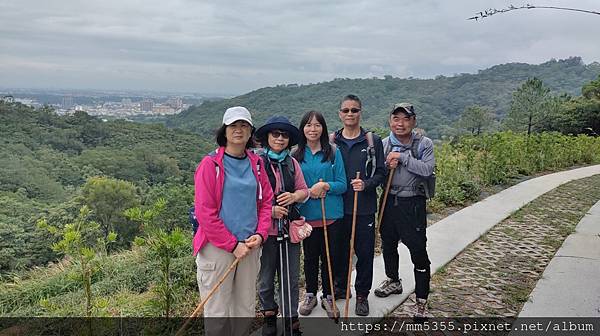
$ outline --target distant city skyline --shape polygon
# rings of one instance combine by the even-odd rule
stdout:
[[[430,78],[440,75],[471,73],[499,64],[515,62],[538,64],[549,60],[580,56],[586,64],[600,60],[600,16],[580,13],[549,10],[524,10],[495,15],[478,22],[466,19],[480,11],[490,8],[504,8],[525,3],[498,0],[486,1],[466,0],[458,2],[373,0],[369,1],[314,1],[266,0],[259,3],[235,0],[225,2],[178,0],[167,3],[151,0],[136,2],[108,0],[101,2],[62,1],[58,3],[38,0],[0,2],[0,88],[26,88],[56,90],[96,90],[155,91],[167,93],[196,92],[232,96],[267,86],[316,83],[340,78],[401,77]],[[600,3],[592,0],[546,0],[532,5],[572,7],[600,11]]]

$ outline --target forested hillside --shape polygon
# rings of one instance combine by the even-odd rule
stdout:
[[[50,237],[35,228],[36,219],[49,214],[54,221],[66,223],[79,211],[84,196],[80,189],[92,176],[103,176],[131,185],[135,200],[130,204],[134,205],[149,199],[163,197],[174,190],[185,188],[191,184],[194,170],[201,157],[214,147],[199,136],[179,130],[170,130],[161,125],[144,125],[123,121],[103,122],[82,112],[69,116],[58,116],[50,109],[35,110],[20,104],[0,104],[0,272],[44,263],[57,257],[49,248],[51,244]],[[191,203],[192,194],[191,189],[185,189],[186,198]],[[180,213],[185,220],[185,209]]]
[[[281,114],[290,117],[296,124],[304,112],[313,109],[323,112],[333,127],[340,127],[337,114],[340,99],[345,95],[351,93],[358,95],[363,101],[364,107],[363,120],[366,127],[385,127],[385,122],[389,108],[395,103],[401,101],[412,101],[417,108],[420,127],[425,129],[430,137],[436,138],[452,133],[453,124],[467,106],[474,105],[488,106],[493,110],[496,118],[501,119],[509,110],[513,91],[529,78],[536,77],[540,79],[555,93],[567,93],[571,95],[579,95],[583,84],[596,78],[600,73],[600,64],[596,63],[585,65],[579,57],[574,57],[564,60],[552,60],[539,65],[516,63],[498,65],[474,74],[462,74],[450,77],[439,76],[434,79],[405,79],[388,76],[382,79],[338,79],[328,82],[305,85],[285,85],[263,88],[234,98],[213,102],[206,102],[199,106],[193,107],[167,121],[168,127],[178,127],[200,133],[212,130],[218,125],[225,109],[230,106],[239,105],[249,107],[259,125],[271,114]]]

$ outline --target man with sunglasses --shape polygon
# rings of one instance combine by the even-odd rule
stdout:
[[[382,142],[378,136],[370,132],[365,131],[360,125],[362,106],[360,99],[354,95],[347,95],[342,100],[338,115],[344,127],[333,134],[333,139],[342,153],[349,188],[344,195],[344,221],[340,233],[337,237],[337,251],[334,252],[335,268],[336,299],[341,299],[345,297],[346,293],[349,254],[354,198],[354,192],[358,191],[358,204],[356,220],[354,249],[358,259],[356,265],[357,276],[355,281],[356,301],[355,311],[356,315],[367,316],[369,312],[368,296],[372,286],[375,237],[375,214],[377,210],[377,195],[376,188],[385,180],[385,161]],[[360,172],[360,178],[356,180],[356,172]]]

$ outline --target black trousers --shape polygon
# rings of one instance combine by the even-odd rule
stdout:
[[[357,274],[355,284],[355,288],[357,296],[368,296],[372,286],[373,274],[373,264],[375,240],[375,214],[370,215],[357,215],[355,232],[354,251],[357,257],[356,268]],[[352,215],[345,215],[338,235],[336,235],[336,251],[335,266],[333,266],[335,273],[335,284],[337,289],[345,293],[347,286],[349,250],[352,226]]]
[[[415,293],[417,298],[427,299],[430,288],[430,262],[426,248],[426,228],[427,224],[426,215],[426,202],[425,197],[420,196],[410,197],[396,197],[390,194],[388,197],[380,229],[385,270],[387,277],[395,280],[399,278],[399,255],[397,249],[399,241],[406,245],[409,250],[414,267],[415,285]]]
[[[303,240],[304,262],[304,271],[306,282],[306,292],[314,294],[318,292],[319,269],[320,271],[323,296],[331,295],[325,244],[324,231],[324,227],[314,227],[310,236]],[[338,235],[339,228],[343,225],[343,220],[339,219],[327,226],[328,240],[332,269],[335,270],[336,266],[333,253],[336,249],[336,242],[334,238]]]

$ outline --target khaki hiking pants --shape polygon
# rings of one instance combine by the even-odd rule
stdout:
[[[205,327],[206,335],[245,335],[255,315],[256,283],[260,265],[261,246],[251,252],[239,262],[236,268],[228,276],[204,306]],[[235,259],[233,253],[227,252],[208,243],[198,252],[196,259],[198,285],[201,298],[206,297],[210,291],[224,274]]]

